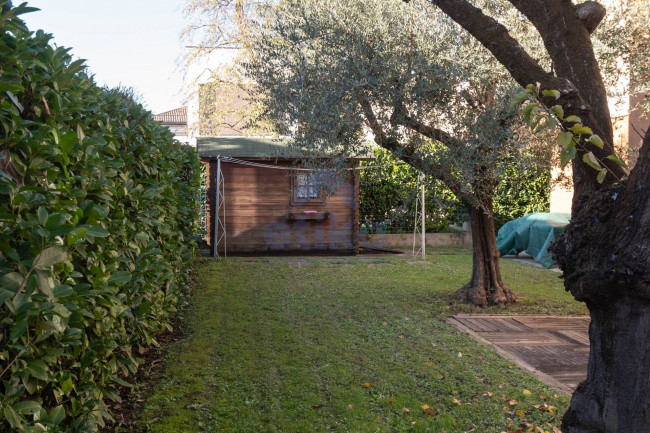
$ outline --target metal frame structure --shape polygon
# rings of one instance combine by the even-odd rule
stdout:
[[[223,257],[227,257],[226,217],[224,180],[223,173],[221,169],[221,156],[217,156],[217,166],[215,196],[215,217],[214,222],[213,257],[215,258],[219,257],[219,245],[223,242]],[[222,215],[220,215],[220,210],[223,210]]]
[[[416,190],[420,190],[420,194],[415,193],[419,196],[416,201],[416,205],[414,223],[413,241],[412,256],[414,257],[420,254],[423,261],[425,260],[426,249],[425,216],[425,182],[424,173],[420,172],[418,176],[418,186]],[[417,251],[415,250],[416,244],[416,239],[419,232],[420,236],[420,247]],[[420,222],[420,228],[418,228],[418,222]]]

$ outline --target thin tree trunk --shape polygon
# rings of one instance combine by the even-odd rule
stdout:
[[[491,202],[489,202],[489,212],[474,206],[468,206],[470,210],[470,218],[473,240],[473,267],[471,281],[456,292],[456,298],[463,302],[483,307],[489,305],[497,305],[504,306],[515,302],[517,298],[513,291],[504,284],[501,278],[499,262],[499,252],[497,248],[493,214],[491,210]]]

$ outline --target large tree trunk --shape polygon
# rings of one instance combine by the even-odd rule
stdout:
[[[565,234],[553,247],[553,253],[564,272],[566,288],[579,300],[587,304],[591,314],[590,335],[590,356],[587,379],[575,390],[570,407],[563,419],[562,432],[567,433],[581,433],[650,432],[650,175],[650,130],[646,133],[639,159],[629,178],[607,190],[594,194],[579,208]]]
[[[456,292],[456,298],[462,302],[468,303],[480,306],[495,305],[505,306],[516,301],[516,295],[502,282],[499,263],[499,252],[497,248],[493,214],[490,202],[488,211],[466,204],[470,210],[470,218],[473,240],[473,267],[471,281]]]
[[[590,339],[591,347],[587,379],[579,385],[572,398],[571,404],[562,421],[562,429],[563,433],[628,432],[650,432],[650,397],[649,393],[650,361],[650,305],[647,301],[639,302],[638,298],[625,296],[605,306],[591,310]]]

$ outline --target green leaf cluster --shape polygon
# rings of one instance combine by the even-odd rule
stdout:
[[[409,165],[401,163],[385,149],[377,148],[374,151],[375,160],[367,162],[362,162],[362,166],[377,166],[379,167],[360,170],[360,214],[362,229],[368,232],[413,232],[416,203],[419,199],[418,180],[418,171]],[[444,183],[431,176],[425,176],[426,232],[443,232],[453,223],[461,223],[467,220],[467,211]]]
[[[124,385],[138,365],[137,353],[153,343],[159,331],[170,328],[169,321],[186,291],[188,277],[187,264],[194,256],[192,237],[197,223],[196,190],[199,180],[197,154],[175,142],[171,134],[125,91],[99,88],[86,74],[83,61],[73,61],[68,49],[50,46],[51,36],[41,31],[30,33],[18,16],[32,8],[0,0],[0,140],[0,431],[33,432],[94,432],[108,417],[107,400],[119,401],[118,384]]]
[[[362,229],[368,232],[395,232],[396,228],[408,232],[413,230],[415,214],[415,204],[418,198],[417,181],[418,171],[406,164],[396,165],[398,161],[386,150],[378,148],[374,150],[375,159],[361,165],[380,167],[360,170],[360,214]],[[533,212],[547,212],[549,208],[550,184],[550,176],[547,167],[534,163],[534,156],[522,151],[518,156],[505,158],[499,163],[501,175],[492,198],[495,226],[497,230],[507,222]],[[451,224],[462,225],[468,218],[467,209],[442,182],[427,175],[425,179],[426,232],[446,232]]]
[[[608,170],[600,159],[591,151],[586,148],[587,143],[603,150],[605,144],[601,137],[593,133],[592,129],[582,124],[582,120],[579,116],[573,115],[566,116],[562,105],[554,105],[549,109],[541,101],[539,83],[535,85],[529,84],[526,89],[519,92],[512,97],[510,103],[510,108],[514,109],[526,101],[523,111],[524,120],[533,133],[538,133],[544,130],[555,131],[559,128],[555,139],[560,147],[560,163],[563,168],[582,151],[582,161],[587,165],[598,172],[597,177],[598,183],[602,183],[607,175]],[[561,93],[557,90],[542,90],[541,95],[547,98],[560,99]],[[622,167],[627,168],[626,163],[614,153],[604,158]]]

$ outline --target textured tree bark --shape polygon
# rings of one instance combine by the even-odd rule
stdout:
[[[479,306],[496,305],[503,306],[513,303],[517,300],[515,293],[504,284],[501,278],[499,263],[499,252],[497,248],[494,224],[493,213],[466,204],[470,209],[470,218],[473,240],[473,267],[471,280],[454,294],[459,301]]]
[[[563,419],[562,432],[567,433],[581,433],[650,432],[650,318],[650,178],[647,174],[650,169],[650,129],[646,134],[638,162],[628,178],[619,184],[591,196],[574,216],[564,235],[553,247],[553,254],[564,271],[565,286],[577,300],[586,302],[591,314],[590,335],[590,356],[587,379],[575,390],[570,407]]]
[[[562,429],[563,433],[628,432],[650,432],[650,397],[648,393],[650,370],[650,306],[647,302],[640,302],[633,297],[624,296],[607,306],[591,310],[590,339],[591,347],[587,379],[579,385],[572,397],[571,404],[562,421]]]

